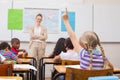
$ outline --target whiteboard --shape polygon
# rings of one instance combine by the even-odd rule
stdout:
[[[12,3],[11,5],[12,1],[10,0],[1,0],[0,3],[0,41],[10,41],[11,39],[11,30],[8,30],[7,24],[8,16],[8,9],[11,8],[12,8]]]
[[[67,7],[69,11],[71,11],[75,12],[75,32],[78,38],[79,38],[82,33],[87,30],[92,30],[92,5],[81,5],[69,4],[64,2],[64,5],[68,4],[67,5]],[[51,0],[51,3],[47,4],[43,0],[41,1],[36,0],[32,1],[23,1],[25,0],[18,1],[14,0],[13,8],[16,9],[32,8],[41,8],[46,9],[44,8],[51,9],[57,9],[61,10],[61,8],[66,8],[64,7],[63,7],[63,3],[62,1],[58,1],[56,2],[55,0]],[[29,33],[26,33],[22,30],[13,30],[12,37],[16,37],[20,39],[22,41],[29,41]],[[60,33],[50,34],[48,32],[48,37],[47,41],[50,42],[55,42],[57,41],[59,37],[68,37],[68,36],[67,32],[58,32]],[[60,17],[60,22],[61,20],[61,15]]]
[[[104,42],[120,42],[120,36],[119,38],[120,30],[120,5],[94,5],[94,31],[97,32],[98,36],[99,35],[101,41]]]
[[[41,15],[42,13],[43,18],[41,24],[43,26],[47,28],[47,32],[52,34],[53,33],[59,33],[60,29],[60,10],[58,9],[54,9],[40,8],[25,8],[23,12],[23,30],[26,32],[30,32],[28,30],[30,29],[28,28],[35,25],[35,21],[36,15],[40,13]]]

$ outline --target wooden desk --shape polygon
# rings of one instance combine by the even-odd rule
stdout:
[[[59,62],[54,62],[53,58],[44,57],[40,59],[39,66],[39,73],[40,71],[39,78],[41,80],[45,80],[45,65],[48,64],[54,64],[52,65],[57,64],[62,64]]]
[[[27,64],[14,64],[13,73],[26,73],[27,75],[27,79],[29,80],[33,79],[31,78],[32,76],[31,75],[31,71],[33,68],[35,72],[36,68],[34,66]]]
[[[31,59],[28,59],[22,58],[22,64],[30,64],[31,63]]]
[[[13,80],[11,79],[18,80],[22,80],[22,77],[10,76],[0,76],[0,80],[11,80],[9,79]]]
[[[55,69],[58,73],[53,76],[55,77],[52,77],[52,80],[55,80],[59,77],[57,76],[64,75],[65,77],[66,73],[66,68],[69,67],[76,68],[80,69],[80,65],[55,65],[54,67]],[[113,72],[113,74],[120,74],[120,68],[118,68],[114,67]],[[108,73],[108,75],[109,75],[109,74]]]
[[[54,67],[57,72],[60,73],[65,74],[66,72],[66,67],[67,67],[80,68],[80,65],[66,65],[68,66],[64,65],[55,65]],[[120,68],[118,68],[114,67],[113,73],[116,74],[120,73]]]
[[[33,63],[32,65],[36,67],[37,69],[37,61],[35,57],[33,56],[27,56],[23,59],[31,59]]]

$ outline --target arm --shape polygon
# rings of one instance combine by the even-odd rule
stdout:
[[[59,62],[61,59],[59,54],[57,57],[56,55],[53,59],[54,62]]]
[[[37,36],[37,39],[42,40],[46,40],[47,38],[47,29],[45,28],[44,27],[43,32],[42,34]]]
[[[41,29],[43,30],[43,33],[39,35],[34,35],[34,30],[33,32],[34,28],[30,28],[30,39],[34,39],[45,40],[47,39],[47,29],[45,28]]]
[[[68,20],[68,13],[66,8],[66,11],[62,16],[64,23],[66,27],[68,33],[73,44],[74,48],[75,51],[78,52],[80,51],[81,47],[74,32],[73,31],[70,24]]]
[[[31,27],[29,33],[30,31],[30,39],[33,39],[31,40],[36,39],[39,37],[36,35],[34,35],[34,29],[35,28]]]

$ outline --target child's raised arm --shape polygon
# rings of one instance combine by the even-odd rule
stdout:
[[[62,18],[66,27],[68,33],[73,44],[74,48],[75,51],[78,52],[79,52],[81,47],[79,43],[75,34],[72,29],[68,19],[68,12],[66,7],[66,11],[62,16]]]

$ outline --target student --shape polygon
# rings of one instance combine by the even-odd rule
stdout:
[[[65,47],[67,52],[61,52],[59,55],[55,56],[54,60],[55,62],[61,60],[78,60],[79,62],[80,59],[78,54],[76,54],[76,52],[72,49],[74,48],[72,43],[70,39],[71,38],[66,38],[68,39],[65,39],[64,45]]]
[[[10,51],[10,45],[6,42],[2,42],[0,45],[0,54],[6,58],[6,60],[12,60],[10,61],[14,60],[18,62],[19,63],[23,62],[20,60],[22,59],[20,59],[14,54]]]
[[[16,55],[18,56],[25,55],[24,57],[28,55],[28,53],[23,49],[19,49],[20,45],[20,40],[17,38],[12,38],[11,41],[11,46],[12,46],[10,51]]]
[[[79,41],[78,41],[76,36],[72,29],[70,24],[68,20],[68,13],[66,8],[66,11],[62,16],[64,23],[66,27],[68,33],[73,44],[74,48],[74,50],[78,53],[80,53],[80,68],[83,69],[101,69],[106,67],[107,63],[109,63],[106,59],[104,52],[104,51],[101,45],[98,37],[96,33],[92,31],[88,31],[84,32],[82,36],[80,37]],[[97,49],[99,46],[100,50],[100,51]]]
[[[49,58],[53,58],[58,55],[62,52],[66,52],[66,50],[64,44],[65,38],[59,38],[55,46],[53,51],[51,51],[53,52],[48,55]]]

